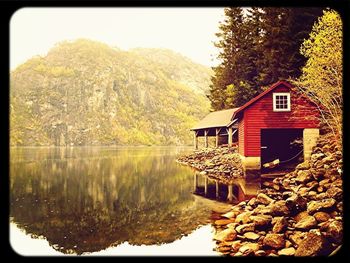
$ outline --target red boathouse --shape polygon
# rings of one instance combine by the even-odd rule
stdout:
[[[294,87],[286,81],[278,81],[265,91],[237,109],[232,109],[232,115],[228,118],[224,124],[222,120],[219,127],[226,127],[229,132],[233,128],[233,133],[238,133],[238,149],[246,175],[255,174],[257,170],[261,171],[262,165],[277,159],[283,162],[301,151],[304,155],[304,160],[308,159],[319,135],[320,115],[317,107],[312,101],[302,94]],[[220,132],[215,133],[210,131],[214,126],[198,125],[192,129],[195,133],[195,147],[197,144],[197,136],[214,134],[218,137]],[[232,142],[232,137],[229,135],[229,147]],[[215,113],[218,115],[222,112],[228,113],[224,111],[219,111]],[[218,127],[214,128],[218,131]]]

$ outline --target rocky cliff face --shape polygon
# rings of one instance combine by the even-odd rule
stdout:
[[[310,160],[298,165],[294,171],[282,177],[276,178],[271,182],[266,182],[263,189],[259,191],[256,197],[233,206],[231,211],[222,215],[214,222],[217,232],[215,239],[217,243],[217,250],[232,256],[246,256],[250,255],[261,256],[275,256],[279,255],[296,256],[311,256],[328,255],[342,245],[343,227],[343,210],[342,167],[343,163],[341,147],[328,136],[322,136],[314,149]]]
[[[150,145],[187,144],[191,142],[191,135],[188,130],[197,121],[208,113],[210,105],[203,92],[209,85],[211,70],[203,66],[194,63],[178,54],[168,50],[142,49],[126,52],[101,43],[82,39],[72,42],[64,42],[56,46],[44,57],[34,57],[10,73],[10,145],[77,145],[146,144]]]

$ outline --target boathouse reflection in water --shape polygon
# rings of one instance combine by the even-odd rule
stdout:
[[[218,180],[205,175],[200,174],[200,172],[196,171],[194,172],[193,193],[195,194],[203,196],[210,199],[215,199],[221,201],[235,204],[253,197],[256,196],[257,191],[261,189],[261,183],[259,179],[252,180],[248,180],[241,178],[237,178],[231,183],[224,183]]]

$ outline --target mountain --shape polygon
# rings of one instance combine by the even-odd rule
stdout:
[[[191,88],[195,92],[203,94],[208,91],[208,87],[210,83],[210,77],[212,73],[211,69],[199,64],[194,63],[188,58],[178,53],[166,49],[144,48],[138,48],[130,50],[133,52],[144,57],[145,57],[162,66],[164,73],[172,79]]]
[[[10,73],[10,145],[54,145],[58,146],[73,145],[173,145],[191,144],[192,138],[188,128],[209,112],[210,104],[205,95],[212,73],[210,69],[195,63],[175,52],[164,49],[136,49],[129,51],[123,51],[99,42],[83,39],[71,42],[65,41],[58,44],[43,57],[34,57],[18,67]]]

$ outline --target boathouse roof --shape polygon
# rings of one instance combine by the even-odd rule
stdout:
[[[229,109],[218,111],[212,112],[207,115],[201,120],[193,127],[192,126],[191,130],[198,130],[207,128],[224,127],[228,127],[233,121],[232,116],[233,118],[234,114],[239,108],[231,108],[233,109]]]

